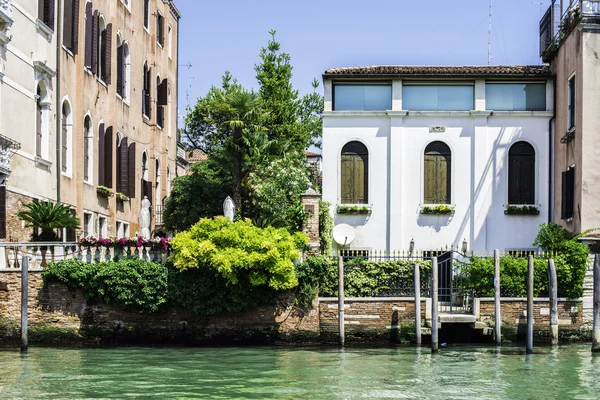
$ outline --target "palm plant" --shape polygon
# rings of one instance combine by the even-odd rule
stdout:
[[[32,238],[33,241],[53,241],[60,240],[54,229],[68,228],[73,229],[78,229],[80,225],[80,221],[72,212],[69,206],[58,203],[54,204],[49,201],[41,201],[34,199],[30,204],[24,204],[25,210],[18,211],[16,215],[27,224],[25,226],[42,229],[40,234],[33,233]]]

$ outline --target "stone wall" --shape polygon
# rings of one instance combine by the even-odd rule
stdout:
[[[527,300],[524,298],[503,298],[501,301],[501,317],[503,325],[512,326],[516,326],[526,324],[527,314]],[[566,326],[578,328],[583,326],[581,300],[575,300],[559,299],[558,306],[558,312],[559,326]],[[534,327],[548,327],[550,322],[550,313],[549,302],[547,298],[535,298],[533,304],[533,315]],[[490,324],[494,323],[494,298],[483,298],[479,300],[479,316],[478,320]]]
[[[25,227],[22,221],[17,217],[16,213],[23,209],[22,204],[30,203],[33,199],[29,197],[7,190],[6,195],[6,239],[0,239],[1,241],[20,242],[26,242],[31,240],[32,229]]]

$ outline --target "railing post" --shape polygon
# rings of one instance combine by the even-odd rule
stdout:
[[[501,345],[502,341],[501,328],[501,313],[500,290],[500,255],[499,250],[494,250],[494,304],[495,326],[495,339],[496,345]]]
[[[431,350],[433,354],[438,352],[438,287],[438,262],[437,257],[433,256],[432,259],[432,270],[431,277],[432,275],[431,295],[432,299],[431,306]]]
[[[600,254],[596,254],[595,256],[593,268],[593,328],[592,337],[593,341],[592,346],[592,353],[600,353]]]
[[[345,343],[344,311],[344,263],[343,258],[340,254],[338,257],[338,314],[339,336],[339,342],[342,347]]]
[[[558,316],[557,293],[557,279],[555,265],[553,259],[549,259],[548,262],[549,291],[550,322],[551,336],[551,341],[552,345],[558,345]]]
[[[415,262],[414,267],[414,287],[415,315],[415,335],[416,343],[419,347],[422,343],[421,328],[421,308],[420,285],[420,271],[419,264]]]
[[[528,255],[528,269],[527,292],[527,326],[526,349],[526,354],[533,354],[533,301],[534,267],[534,262],[533,255]]]
[[[28,257],[26,254],[22,256],[21,267],[21,351],[23,352],[27,351],[28,347],[28,272],[29,266],[28,261]]]

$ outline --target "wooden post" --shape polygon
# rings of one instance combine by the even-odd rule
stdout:
[[[592,337],[593,341],[592,346],[592,353],[600,353],[600,254],[595,255],[593,270],[593,330]]]
[[[432,299],[431,306],[432,307],[431,312],[431,349],[432,353],[437,353],[439,344],[438,333],[438,262],[437,257],[432,257],[432,270],[431,277],[432,275],[431,295]]]
[[[550,321],[551,337],[551,341],[552,345],[558,345],[558,316],[557,293],[557,279],[555,265],[553,259],[549,259],[548,262],[549,293]]]
[[[338,256],[338,314],[339,336],[339,342],[342,347],[345,343],[344,316],[344,262],[342,256]]]
[[[419,347],[422,343],[421,328],[421,315],[420,278],[420,273],[419,264],[415,262],[414,267],[414,274],[415,308],[415,327],[416,343]]]
[[[526,346],[526,354],[533,354],[533,302],[534,260],[533,255],[528,255],[528,269],[527,292],[527,323]]]
[[[501,345],[502,341],[501,328],[501,313],[500,290],[500,254],[499,250],[494,250],[494,305],[495,327],[495,339],[496,345]]]
[[[21,351],[26,352],[28,348],[28,268],[29,268],[27,255],[23,255],[21,263]]]

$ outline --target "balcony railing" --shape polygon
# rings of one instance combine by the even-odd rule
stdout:
[[[600,17],[600,0],[571,0],[570,2],[563,0],[564,12],[560,7],[561,0],[554,0],[540,21],[540,55],[545,62],[550,61],[562,42],[579,23],[581,21],[586,19],[594,23],[600,23],[600,20],[594,20],[594,17]]]

